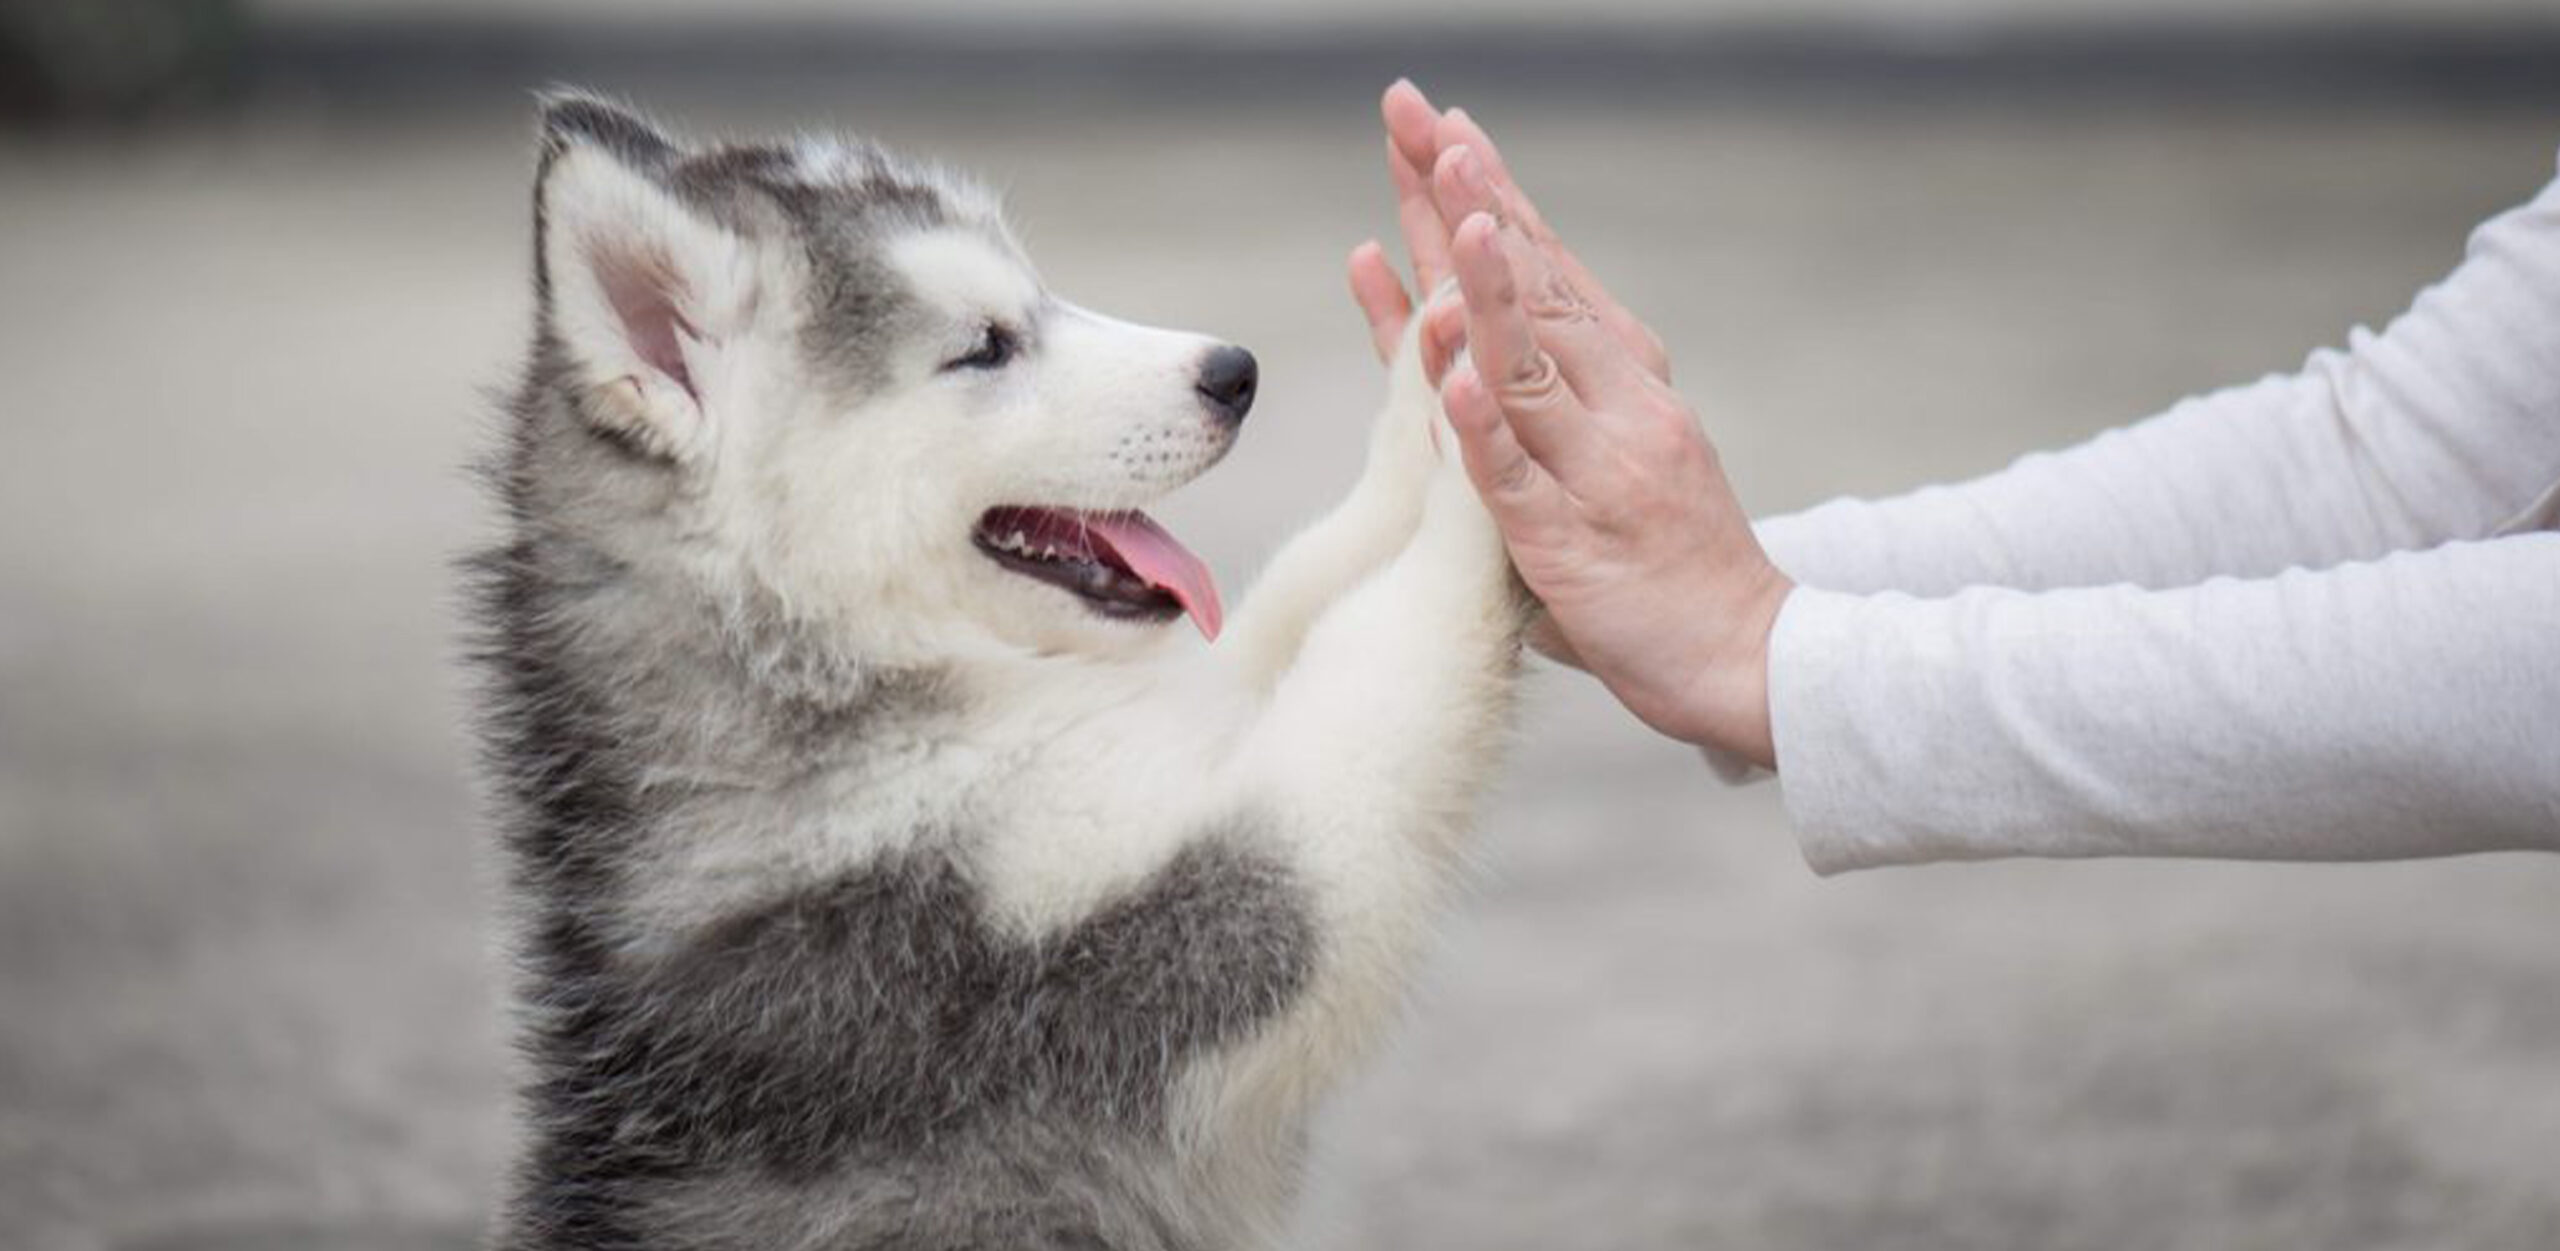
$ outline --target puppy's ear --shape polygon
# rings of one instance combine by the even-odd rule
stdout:
[[[709,447],[723,348],[737,341],[755,304],[756,278],[750,244],[672,192],[666,179],[685,153],[675,142],[630,112],[588,95],[552,91],[541,102],[541,168],[536,188],[537,298],[574,371],[585,418],[626,444],[670,460],[688,460]]]

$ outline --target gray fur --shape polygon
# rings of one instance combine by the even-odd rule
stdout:
[[[956,226],[976,230],[1009,252],[1016,249],[992,195],[948,171],[903,157],[859,138],[722,144],[699,150],[686,147],[627,109],[575,90],[554,89],[541,94],[540,179],[572,144],[591,143],[653,180],[708,219],[745,237],[788,239],[804,253],[811,279],[802,340],[810,359],[857,393],[880,383],[884,351],[909,328],[914,298],[876,257],[874,244],[882,235],[921,228]],[[807,168],[810,153],[822,153],[831,167],[819,178]],[[542,272],[537,248],[536,295],[547,303],[549,276]],[[544,229],[537,198],[537,234]]]
[[[728,1188],[799,1199],[811,1212],[768,1211],[760,1222],[836,1229],[825,1245],[843,1247],[1186,1246],[1179,1212],[1160,1211],[1148,1177],[1166,1150],[1164,1099],[1188,1060],[1246,1031],[1288,1003],[1312,964],[1312,936],[1297,888],[1284,871],[1231,845],[1203,841],[1138,889],[1049,941],[1013,939],[988,925],[964,867],[947,851],[920,852],[724,920],[669,956],[639,968],[543,979],[543,1021],[532,1047],[545,1076],[528,1092],[540,1135],[518,1211],[527,1247],[753,1246],[725,1204],[680,1243],[645,1217],[685,1211],[684,1196]],[[1106,1232],[1114,1222],[1152,1233],[1134,1245]]]
[[[697,824],[754,822],[813,777],[859,774],[889,728],[904,741],[930,736],[958,699],[932,671],[883,670],[811,636],[750,590],[720,600],[613,559],[599,531],[649,535],[672,487],[666,466],[584,419],[539,271],[536,340],[488,478],[509,533],[473,563],[485,765],[494,778],[521,971],[524,1143],[516,1194],[493,1240],[504,1251],[714,1248],[1183,1248],[1210,1245],[1202,1221],[1168,1188],[1167,1100],[1192,1062],[1288,1008],[1318,960],[1309,898],[1287,869],[1251,849],[1250,827],[1203,831],[1167,865],[1056,934],[1025,938],[994,923],[973,873],[971,830],[916,829],[901,852],[668,933],[647,933],[626,902],[656,852]],[[858,379],[905,298],[861,260],[860,240],[887,217],[999,226],[982,203],[868,145],[840,149],[838,177],[816,186],[787,147],[740,145],[691,154],[624,111],[585,96],[553,95],[544,104],[544,169],[571,143],[599,143],[733,229],[792,232],[825,280],[805,322],[813,354]]]

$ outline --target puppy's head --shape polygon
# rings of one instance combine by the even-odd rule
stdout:
[[[674,588],[785,615],[794,633],[885,664],[931,663],[986,652],[1109,653],[1137,646],[1186,614],[1209,636],[1219,629],[1218,595],[1204,565],[1140,510],[1213,465],[1231,446],[1255,392],[1253,357],[1203,336],[1130,325],[1062,301],[1043,287],[985,192],[862,142],[819,140],[690,148],[619,107],[581,94],[545,99],[536,214],[541,356],[584,454],[561,459],[610,468],[582,473],[574,515],[611,518],[590,537],[621,563]]]

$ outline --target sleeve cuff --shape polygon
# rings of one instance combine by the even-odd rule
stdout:
[[[1806,863],[1818,876],[1925,859],[1906,841],[1892,837],[1893,824],[1876,813],[1881,762],[1869,758],[1859,718],[1861,706],[1881,693],[1862,688],[1884,678],[1898,684],[1925,684],[1927,665],[1907,665],[1884,670],[1866,661],[1880,639],[1903,635],[1897,624],[1876,619],[1914,601],[1900,595],[1864,596],[1800,587],[1789,595],[1772,630],[1769,665],[1771,727],[1783,800]]]
[[[1699,751],[1712,776],[1728,786],[1742,786],[1777,777],[1805,859],[1815,872],[1826,876],[1891,859],[1853,833],[1857,823],[1836,799],[1856,775],[1844,758],[1844,709],[1830,691],[1855,648],[1852,632],[1862,597],[1800,586],[1788,596],[1772,629],[1769,680],[1772,735],[1781,771],[1774,772],[1742,756],[1707,746]]]

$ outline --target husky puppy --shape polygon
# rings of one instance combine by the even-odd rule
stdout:
[[[858,140],[691,147],[607,101],[561,92],[541,107],[532,349],[489,475],[507,532],[474,562],[486,754],[502,813],[526,1063],[518,1177],[491,1244],[500,1249],[1261,1249],[1285,1243],[1312,1107],[1382,1032],[1454,881],[1471,805],[1495,769],[1525,611],[1495,530],[1430,429],[1439,412],[1408,340],[1352,494],[1280,554],[1230,622],[1204,565],[1140,510],[1226,454],[1254,397],[1253,358],[1206,337],[1122,323],[1068,303],[1043,287],[983,191]]]

